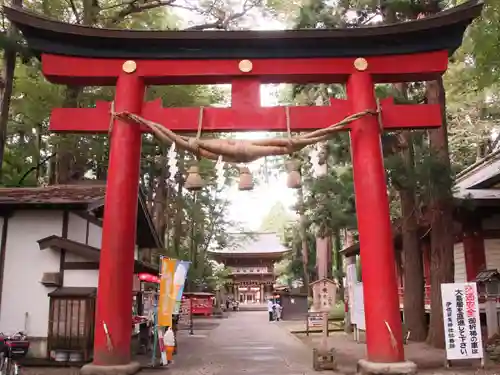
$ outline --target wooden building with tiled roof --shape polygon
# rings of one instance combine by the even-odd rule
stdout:
[[[79,184],[38,187],[0,188],[0,332],[25,331],[30,338],[30,356],[44,358],[52,356],[58,351],[77,353],[82,358],[89,358],[92,353],[95,299],[98,283],[104,202],[106,188],[104,184]],[[158,266],[145,261],[142,250],[158,249],[164,247],[154,228],[141,193],[138,197],[137,234],[134,274],[145,272],[157,274]]]
[[[281,242],[279,236],[275,233],[265,232],[230,233],[228,243],[226,247],[210,251],[211,258],[224,265],[231,271],[231,281],[229,294],[241,303],[247,304],[260,303],[264,302],[266,298],[273,295],[276,276],[274,273],[274,264],[283,258],[284,255],[289,251]]]

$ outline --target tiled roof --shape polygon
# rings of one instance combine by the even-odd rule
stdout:
[[[477,185],[500,174],[500,150],[495,150],[484,158],[464,170],[458,174],[455,183],[455,189],[456,193],[453,195],[459,195],[459,192],[473,188]]]
[[[500,200],[500,189],[463,189],[452,192],[455,199],[464,200],[462,199],[483,200]]]
[[[286,247],[282,245],[280,238],[276,233],[267,232],[265,233],[251,232],[253,233],[238,233],[230,234],[229,244],[227,247],[213,251],[213,253],[230,253],[234,254],[243,253],[282,253],[288,251]]]
[[[79,204],[77,203],[86,204],[91,203],[104,197],[106,188],[104,184],[94,185],[53,185],[45,187],[28,187],[6,188],[0,188],[0,205],[11,204]]]
[[[460,200],[470,199],[478,201],[485,201],[500,200],[500,190],[496,188],[491,188],[500,174],[500,150],[495,150],[484,158],[466,169],[457,175],[453,191],[454,198]]]

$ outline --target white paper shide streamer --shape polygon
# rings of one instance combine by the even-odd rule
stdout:
[[[172,143],[167,156],[168,157],[169,177],[170,180],[175,182],[175,178],[178,171],[177,160],[177,153],[175,147],[175,143]]]
[[[225,178],[224,171],[225,163],[223,160],[222,156],[219,156],[215,166],[217,182],[217,187],[218,189],[222,189],[225,183]]]

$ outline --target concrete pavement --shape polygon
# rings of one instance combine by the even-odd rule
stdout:
[[[269,322],[267,311],[241,311],[233,313],[226,319],[221,319],[219,326],[210,331],[198,331],[191,337],[185,332],[180,332],[179,339],[180,352],[175,361],[164,373],[174,375],[237,375],[242,374],[249,375],[253,374],[258,375],[301,375],[318,374],[312,370],[312,350],[307,348],[297,338],[278,326],[281,322]]]

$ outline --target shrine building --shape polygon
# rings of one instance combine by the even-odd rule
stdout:
[[[276,278],[274,271],[274,264],[281,260],[289,250],[281,244],[279,236],[275,233],[253,233],[240,233],[230,234],[230,239],[227,246],[210,252],[211,258],[216,261],[225,265],[231,271],[231,281],[229,285],[226,289],[229,297],[233,297],[242,304],[253,304],[262,303],[269,297],[273,295]]]

